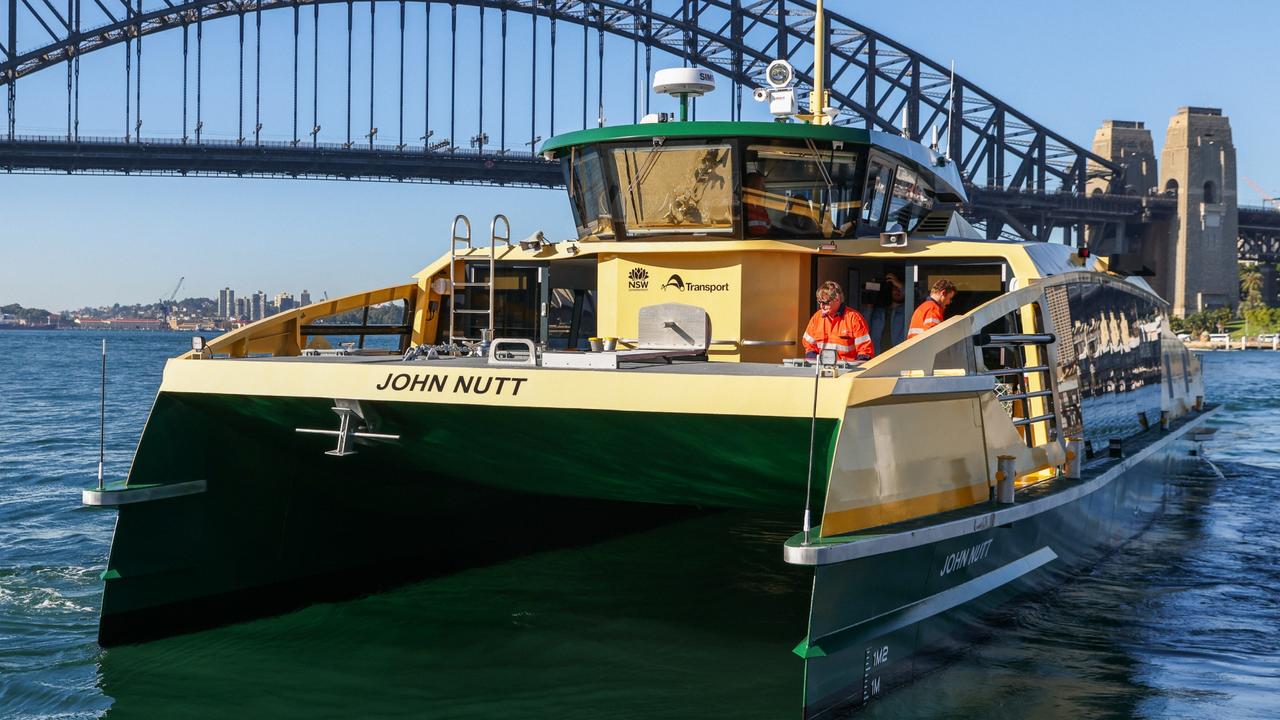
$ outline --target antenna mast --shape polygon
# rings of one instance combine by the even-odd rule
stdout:
[[[947,148],[945,156],[947,160],[951,160],[952,146],[951,138],[956,136],[953,126],[953,119],[955,107],[955,63],[953,59],[951,62],[950,84],[948,92],[947,137]]]
[[[824,125],[831,123],[826,111],[828,104],[827,90],[825,85],[826,59],[826,30],[823,0],[816,0],[814,30],[814,50],[815,54],[813,92],[810,98],[810,112],[813,124]]]

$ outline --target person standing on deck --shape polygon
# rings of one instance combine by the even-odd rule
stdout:
[[[824,349],[836,349],[839,361],[864,361],[874,357],[875,352],[866,321],[858,311],[844,304],[844,294],[839,284],[828,280],[816,292],[818,309],[809,322],[803,337],[803,342],[807,357],[813,359]]]
[[[745,211],[745,222],[747,234],[753,237],[763,236],[770,230],[771,222],[767,210],[763,204],[765,192],[765,178],[760,172],[750,172],[745,176],[744,183],[743,199]]]
[[[931,330],[943,321],[945,309],[952,301],[956,293],[956,286],[952,281],[945,279],[938,279],[931,285],[929,297],[917,307],[912,317],[907,339],[909,340]]]

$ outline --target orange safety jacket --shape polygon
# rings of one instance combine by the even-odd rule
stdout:
[[[761,236],[767,234],[771,225],[770,219],[767,210],[762,205],[752,204],[746,204],[746,222],[748,235],[755,236]]]
[[[942,307],[937,301],[930,297],[918,306],[912,317],[908,333],[908,340],[932,329],[944,320],[944,312]]]
[[[820,350],[831,348],[836,349],[839,360],[850,361],[871,359],[875,352],[866,321],[858,311],[845,305],[836,317],[828,318],[820,310],[810,319],[803,337],[803,341],[806,352],[817,354]]]

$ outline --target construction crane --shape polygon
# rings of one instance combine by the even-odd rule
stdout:
[[[1264,191],[1259,184],[1247,176],[1243,176],[1246,183],[1257,193],[1262,197],[1264,205],[1276,209],[1280,209],[1280,200]]]
[[[167,299],[161,299],[159,303],[161,307],[162,314],[164,319],[167,319],[170,313],[170,307],[173,303],[186,277],[182,275]]]

